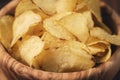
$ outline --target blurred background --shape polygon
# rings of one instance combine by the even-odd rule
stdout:
[[[0,8],[1,8],[5,5],[10,1],[12,0],[0,0]]]

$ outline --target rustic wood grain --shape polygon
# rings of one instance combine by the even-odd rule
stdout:
[[[120,58],[120,47],[117,48],[117,49],[109,60],[105,63],[97,67],[87,70],[79,72],[62,73],[46,72],[41,70],[37,70],[24,65],[21,63],[17,61],[8,54],[0,42],[0,69],[1,67],[0,71],[0,80],[42,80],[40,79],[45,80],[74,80],[72,79],[77,80],[112,80],[115,76],[119,70],[120,68],[120,62],[119,64]],[[114,10],[116,9],[111,8],[110,5],[108,5],[103,2],[102,5],[102,6],[107,8],[110,13],[111,17],[112,18],[114,22],[113,22],[117,30],[117,33],[120,34],[120,18],[119,14]],[[20,0],[12,0],[9,4],[0,10],[0,16],[2,16],[4,15],[11,10],[15,8],[15,7],[19,1]],[[1,74],[2,72],[3,74]],[[1,76],[2,75],[2,78]]]

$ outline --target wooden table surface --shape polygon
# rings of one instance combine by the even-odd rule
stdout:
[[[120,0],[104,0],[108,2],[108,4],[113,5],[111,6],[115,6],[112,8],[115,8],[116,12],[118,12],[120,15],[120,6],[119,8],[120,4]],[[5,74],[2,69],[0,65],[0,80],[12,80],[7,78],[11,76],[6,74]],[[12,0],[0,0],[0,8],[1,8],[10,1]],[[120,80],[120,70],[116,76],[115,76],[113,80]]]

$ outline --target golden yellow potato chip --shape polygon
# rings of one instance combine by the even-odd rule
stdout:
[[[90,30],[90,35],[94,37],[96,37],[102,40],[105,40],[111,43],[112,44],[119,46],[120,46],[120,35],[112,35],[106,32],[105,30],[98,27],[96,27]]]
[[[55,16],[50,17],[50,19],[52,19],[56,21],[57,21],[65,17],[66,16],[73,14],[75,12],[63,12],[65,13],[60,13],[53,15]]]
[[[67,40],[63,40],[53,36],[49,33],[47,32],[45,32],[41,38],[45,43],[45,49],[53,48],[57,48],[60,47],[67,42]],[[72,41],[78,43],[80,48],[86,51],[87,52],[89,52],[89,50],[86,44],[78,42],[79,41]],[[69,41],[73,42],[70,40],[69,40]]]
[[[51,20],[45,20],[44,23],[44,28],[53,35],[58,38],[68,40],[75,39],[75,37],[63,27],[56,22],[57,21],[51,21],[53,20],[49,21]]]
[[[44,34],[45,30],[43,27],[42,23],[39,23],[30,27],[29,28],[29,29],[25,35],[35,35],[40,37]]]
[[[77,0],[58,0],[56,4],[56,9],[57,13],[61,13],[66,12],[73,11],[73,10],[76,6]]]
[[[101,0],[88,0],[88,4],[87,5],[89,9],[95,16],[98,20],[98,21],[102,22],[102,19],[100,9],[100,2],[99,1]]]
[[[99,53],[100,55],[99,57],[99,55],[95,56],[96,63],[101,63],[105,62],[109,59],[110,59],[112,51],[111,52],[111,47],[109,45],[108,48],[107,48],[105,53]],[[101,55],[102,54],[102,57]]]
[[[90,52],[92,55],[96,55],[96,54],[101,52],[101,53],[106,51],[106,50],[110,44],[111,43],[105,42],[107,41],[97,40],[99,41],[95,41],[88,44],[88,49],[89,47]]]
[[[100,27],[106,31],[111,34],[112,32],[107,25],[106,25],[102,22],[98,21],[94,16],[94,22],[95,26],[99,26]]]
[[[41,9],[30,0],[21,0],[17,7],[16,6],[15,13],[15,17],[19,16],[21,14],[26,11],[31,10],[37,14],[39,14],[42,18],[43,19],[48,18],[46,17],[50,17],[48,15],[44,13]],[[31,7],[28,7],[29,6]]]
[[[93,57],[87,53],[87,52],[80,48],[81,43],[80,45],[79,42],[73,41],[68,41],[64,44],[63,45],[63,46],[56,48],[54,48],[50,49],[52,48],[43,51],[44,54],[46,54],[43,58],[40,64],[40,68],[44,70],[56,72],[63,72],[74,71],[78,71],[91,68],[92,67],[95,65],[94,61],[92,59]]]
[[[44,47],[44,43],[39,37],[35,36],[31,36],[23,40],[19,48],[20,55],[23,60],[30,66],[32,66],[33,61],[35,57],[36,56],[41,53]]]
[[[40,69],[39,68],[41,67],[39,67],[41,63],[42,60],[47,53],[46,54],[44,50],[46,50],[57,48],[62,46],[66,41],[67,40],[59,40],[61,39],[54,37],[56,36],[53,36],[49,33],[48,32],[44,32],[44,33],[41,38],[41,39],[44,43],[44,48],[45,49],[41,52],[42,53],[35,57],[35,58],[33,62],[33,67]]]
[[[35,9],[39,10],[39,6],[38,8],[35,4],[33,4],[31,0],[21,0],[19,4],[17,6],[15,10],[15,16],[18,16],[22,13],[29,10],[34,10]]]
[[[47,32],[45,32],[42,36],[41,38],[43,42],[44,40],[45,45],[45,49],[54,48],[60,47],[62,45],[67,41],[65,40],[63,40],[56,37]]]
[[[81,9],[86,6],[89,0],[77,0],[77,2],[76,6],[75,11],[79,11]]]
[[[11,45],[11,47],[15,44],[17,40],[25,34],[29,29],[30,26],[31,28],[31,26],[36,24],[40,22],[41,22],[41,16],[37,14],[32,11],[27,11],[23,13],[19,16],[15,18],[17,19],[14,20],[13,27],[13,39]]]
[[[40,8],[47,14],[52,15],[56,13],[56,4],[57,0],[32,0],[38,7],[39,5],[39,9]]]
[[[78,0],[76,7],[74,10],[78,12],[82,12],[81,11],[83,12],[87,10],[91,11],[95,17],[96,17],[98,21],[102,22],[101,12],[100,11],[100,7],[99,0]]]
[[[107,48],[107,46],[105,44],[101,43],[97,43],[89,46],[88,47],[90,51],[90,54],[93,55],[98,55],[96,54],[101,53],[101,56],[103,52],[104,54]]]
[[[50,17],[50,16],[46,14],[40,9],[39,10],[35,9],[31,11],[36,12],[34,13],[38,14],[42,17],[42,21],[43,20]]]
[[[64,17],[58,21],[59,23],[60,24],[70,32],[76,36],[80,41],[85,42],[86,42],[89,36],[88,22],[86,21],[89,20],[85,17],[84,16],[83,14],[79,13],[74,13],[70,15]]]
[[[89,52],[90,54],[96,56],[94,57],[96,61],[96,63],[102,63],[107,61],[111,56],[111,50],[110,43],[106,41],[102,40],[99,39],[94,37],[90,37],[87,42],[87,46],[89,50]]]
[[[55,18],[60,18],[61,19],[63,15],[57,16],[56,15],[50,18],[47,18],[45,21],[44,19],[43,26],[47,32],[48,32],[54,36],[58,38],[68,40],[75,39],[75,38],[69,31],[59,24],[57,20],[59,20]]]
[[[92,13],[88,10],[89,11],[85,11],[82,13],[83,15],[87,20],[87,27],[90,29],[94,27],[94,22],[92,18]]]
[[[12,40],[13,35],[12,37],[12,27],[14,19],[12,16],[6,15],[8,16],[4,16],[0,18],[0,40],[1,42],[7,50],[10,49],[10,45]]]
[[[104,40],[98,39],[100,38],[90,36],[86,43],[88,45],[93,45],[97,43],[102,43],[107,45],[111,44],[110,43]]]
[[[15,44],[11,49],[9,52],[11,56],[17,60],[22,62],[26,64],[21,58],[20,51],[19,53],[19,48],[22,42],[21,40],[18,40]]]

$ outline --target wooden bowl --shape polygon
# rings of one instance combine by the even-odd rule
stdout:
[[[120,58],[120,47],[117,47],[116,51],[115,51],[110,59],[106,62],[97,67],[88,70],[77,72],[62,73],[48,72],[40,70],[37,70],[29,67],[17,61],[8,54],[0,42],[0,66],[9,80],[38,80],[42,79],[43,80],[112,80],[119,70],[120,68],[120,62],[119,64]],[[117,34],[120,34],[120,17],[118,13],[116,8],[115,8],[113,4],[112,7],[108,4],[107,0],[106,1],[101,0],[101,4],[103,12],[103,15],[106,21],[107,20],[109,21],[106,24],[108,23],[112,28],[112,29],[116,29]],[[15,8],[17,4],[18,4],[20,0],[12,0],[12,1],[0,10],[0,16],[2,16],[8,13]],[[106,11],[109,16],[107,18]],[[114,2],[114,0],[109,0],[110,3],[110,1]]]

